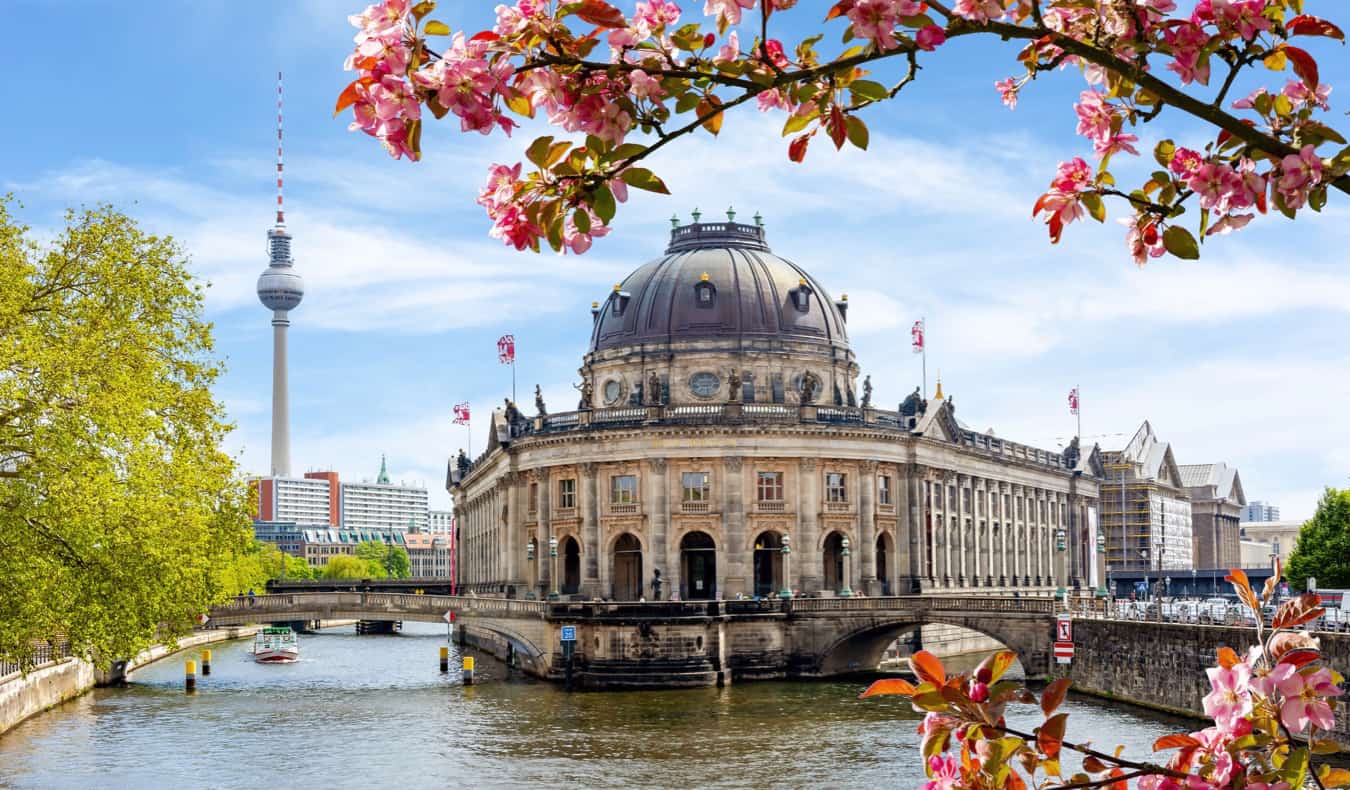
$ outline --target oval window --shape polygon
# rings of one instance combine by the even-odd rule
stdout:
[[[716,396],[720,388],[720,379],[717,374],[710,372],[700,372],[694,374],[690,380],[690,388],[694,395],[701,398],[710,398]]]
[[[620,381],[616,379],[611,379],[605,383],[603,393],[604,400],[607,405],[612,405],[618,402],[622,395],[622,385]]]

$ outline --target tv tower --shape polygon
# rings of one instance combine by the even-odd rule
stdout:
[[[291,236],[285,227],[283,197],[282,113],[282,84],[280,71],[278,77],[277,128],[277,159],[276,172],[277,198],[275,226],[267,231],[269,266],[258,278],[257,293],[262,304],[273,312],[273,379],[272,402],[271,476],[287,478],[290,474],[290,450],[287,357],[287,329],[290,325],[289,312],[300,304],[304,293],[303,279],[294,271],[291,255]]]

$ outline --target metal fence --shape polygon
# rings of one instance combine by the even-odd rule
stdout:
[[[25,670],[30,672],[43,666],[63,661],[71,656],[70,643],[68,639],[63,636],[57,638],[36,643],[32,662],[26,665],[16,662],[0,661],[0,684],[21,677]]]

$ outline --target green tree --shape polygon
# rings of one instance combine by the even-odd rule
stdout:
[[[1308,576],[1316,577],[1319,587],[1344,588],[1350,586],[1350,489],[1340,490],[1328,487],[1321,498],[1315,515],[1301,527],[1295,549],[1290,556],[1286,575],[1291,584],[1300,589],[1306,589]]]
[[[246,488],[220,444],[229,428],[210,388],[222,370],[213,356],[211,326],[202,317],[204,289],[189,273],[184,252],[172,239],[146,234],[132,219],[108,206],[66,213],[64,227],[45,243],[12,216],[13,197],[0,198],[0,658],[30,662],[36,641],[66,635],[75,651],[103,664],[133,655],[156,639],[173,638],[190,630],[196,616],[229,592],[219,568],[230,557],[244,552],[250,539]]]
[[[409,578],[411,574],[410,558],[405,548],[401,546],[391,546],[386,555],[385,568],[390,578]]]
[[[328,579],[360,579],[371,578],[370,571],[370,566],[368,561],[352,555],[336,555],[329,559],[328,563],[322,569],[321,578]]]
[[[368,577],[373,578],[385,578],[390,576],[389,565],[390,546],[380,541],[367,540],[360,543],[355,550],[355,556],[367,562],[369,568]]]

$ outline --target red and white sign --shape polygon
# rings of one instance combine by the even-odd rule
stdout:
[[[468,425],[470,421],[470,410],[468,402],[453,405],[453,412],[454,416],[453,423],[459,425]]]
[[[1071,616],[1066,614],[1057,615],[1056,626],[1056,643],[1072,643],[1072,623]]]
[[[1068,402],[1071,414],[1075,415],[1079,413],[1079,395],[1078,388],[1076,387],[1071,389],[1068,395]]]
[[[1074,654],[1074,646],[1072,642],[1057,642],[1054,645],[1054,657],[1058,663],[1070,663]]]
[[[514,335],[510,334],[506,334],[499,339],[497,345],[499,362],[502,364],[513,364],[515,357]]]
[[[911,331],[912,343],[912,349],[914,353],[922,353],[924,350],[925,339],[924,337],[925,329],[923,320],[914,321]]]

